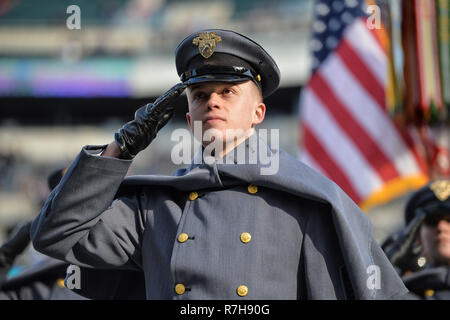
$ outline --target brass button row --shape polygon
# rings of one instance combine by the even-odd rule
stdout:
[[[236,291],[239,296],[243,297],[248,294],[248,287],[244,285],[240,285]],[[241,243],[249,243],[251,240],[251,234],[247,232],[243,232],[240,236]],[[175,287],[175,291],[178,295],[182,295],[186,292],[186,288],[183,284],[179,283]],[[178,242],[183,243],[189,239],[189,235],[186,233],[180,233],[177,238]],[[252,184],[248,186],[248,191],[250,194],[254,194],[258,192],[258,187]],[[189,198],[192,202],[197,199],[199,195],[198,192],[193,191],[189,194]]]
[[[247,189],[250,194],[254,194],[258,192],[258,186],[253,184],[250,184]],[[198,192],[194,191],[189,193],[189,200],[193,201],[196,200],[199,196]]]
[[[250,242],[252,237],[250,233],[246,232],[244,232],[240,235],[240,239],[242,243],[248,243]],[[178,242],[180,243],[184,243],[189,239],[189,235],[186,233],[180,233],[177,238]]]
[[[244,285],[240,285],[237,289],[237,294],[241,297],[243,297],[247,295],[248,293],[248,287]],[[244,243],[249,243],[251,240],[251,234],[247,232],[243,232],[240,237],[241,242]],[[250,184],[247,189],[250,194],[254,194],[258,192],[258,186],[256,185]]]
[[[248,293],[248,287],[244,285],[240,285],[237,289],[236,291],[239,296],[243,297],[247,295]],[[175,291],[178,295],[182,295],[186,292],[186,288],[184,284],[178,283],[175,287]]]

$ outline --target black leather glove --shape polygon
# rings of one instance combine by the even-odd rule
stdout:
[[[395,266],[401,269],[402,273],[408,270],[415,271],[418,269],[417,260],[420,254],[420,250],[414,246],[421,226],[427,216],[427,212],[421,208],[420,208],[415,216],[406,227],[387,239],[381,246],[391,263]]]
[[[170,104],[174,102],[174,100],[180,96],[187,86],[187,81],[174,86],[158,98],[154,103],[150,103],[138,109],[135,114],[135,119],[125,124],[115,135],[115,141],[120,150],[122,159],[131,159],[135,157],[137,153],[145,149],[153,140],[156,136],[158,131],[167,124],[167,123],[173,115],[174,109]]]

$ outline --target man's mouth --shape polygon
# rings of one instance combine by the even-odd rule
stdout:
[[[223,121],[225,120],[221,117],[217,116],[207,116],[209,117],[205,117],[203,121],[205,123],[213,123]]]

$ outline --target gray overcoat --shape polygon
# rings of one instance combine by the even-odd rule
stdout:
[[[264,164],[258,160],[256,164],[236,164],[236,154],[228,153],[224,164],[217,161],[211,164],[195,161],[186,169],[177,170],[173,176],[148,175],[125,177],[131,161],[93,155],[101,151],[99,146],[85,146],[71,165],[61,182],[53,191],[31,227],[31,238],[36,249],[47,255],[84,267],[104,269],[132,270],[142,272],[146,299],[397,299],[406,294],[407,290],[373,236],[370,221],[347,195],[334,183],[282,151],[273,151],[259,138],[245,141],[246,156],[265,150],[270,157],[276,157],[280,163],[277,174],[261,175]],[[97,299],[100,288],[91,282],[83,289],[88,297],[90,288],[95,288]],[[109,289],[105,286],[105,296],[110,296]]]

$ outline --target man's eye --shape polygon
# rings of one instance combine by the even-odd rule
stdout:
[[[194,98],[197,99],[203,99],[205,96],[205,94],[201,92],[194,94]]]
[[[223,93],[227,95],[230,94],[231,94],[234,92],[230,89],[224,89]]]

